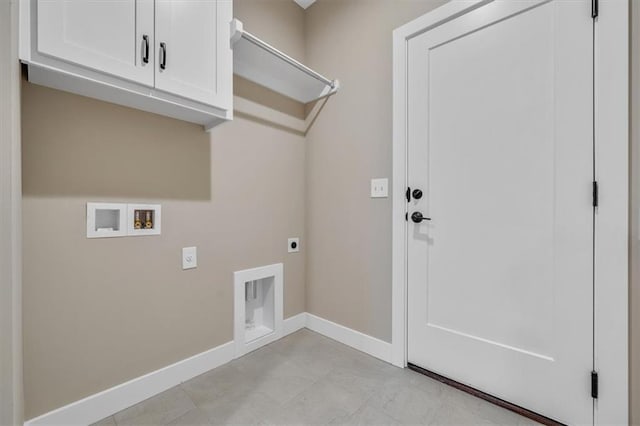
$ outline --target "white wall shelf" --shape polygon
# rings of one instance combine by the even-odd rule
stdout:
[[[339,88],[339,80],[331,80],[327,78],[299,62],[248,32],[244,31],[242,22],[234,18],[231,24],[231,44],[234,52],[233,59],[233,65],[234,73],[240,76],[300,102],[307,103],[329,96],[337,92]]]

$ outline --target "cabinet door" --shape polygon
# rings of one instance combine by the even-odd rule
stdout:
[[[154,72],[154,4],[152,0],[37,0],[37,50],[41,54],[139,83],[153,86]]]
[[[155,83],[156,89],[213,106],[227,107],[231,97],[231,87],[232,69],[229,30],[232,4],[231,0],[156,0],[156,72]]]

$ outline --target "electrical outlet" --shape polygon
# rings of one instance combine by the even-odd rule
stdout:
[[[289,238],[288,241],[288,252],[291,253],[299,252],[300,248],[300,244],[298,236],[293,238]]]
[[[377,178],[371,180],[371,198],[384,198],[388,197],[388,178]]]
[[[183,270],[197,268],[197,247],[186,247],[182,249],[182,266]]]

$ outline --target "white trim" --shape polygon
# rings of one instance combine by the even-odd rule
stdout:
[[[406,65],[407,59],[407,44],[409,39],[433,27],[440,25],[489,2],[488,0],[471,0],[467,1],[452,1],[398,28],[393,31],[393,184],[392,241],[392,363],[399,367],[407,366],[406,351],[406,314],[407,310],[406,279],[406,226],[405,215],[406,211],[405,192],[407,185],[406,117],[407,113],[407,99],[406,95],[407,73]]]
[[[600,3],[600,11],[596,26],[595,62],[596,66],[596,164],[601,197],[596,222],[595,362],[600,381],[600,395],[595,404],[594,424],[628,424],[628,177],[628,151],[629,147],[628,128],[629,113],[628,96],[628,1],[604,0]],[[472,0],[468,1],[453,1],[393,31],[393,201],[392,248],[392,364],[402,367],[406,366],[406,297],[406,253],[405,190],[407,186],[406,139],[407,44],[409,39],[435,26],[439,25],[493,0]]]
[[[407,269],[406,252],[407,221],[406,223],[407,206],[405,200],[405,193],[407,186],[407,176],[406,116],[407,112],[406,81],[407,36],[401,27],[393,32],[393,91],[392,108],[393,132],[392,155],[392,363],[399,367],[403,368],[407,365],[406,350],[406,335],[407,289],[406,273]]]
[[[3,365],[0,377],[0,424],[15,424],[22,422],[23,410],[22,371],[23,373],[22,352],[22,221],[21,217],[22,196],[20,102],[20,67],[18,61],[19,21],[17,0],[5,1],[0,7],[0,46],[4,56],[0,60],[0,236],[0,306],[0,359]]]
[[[206,351],[108,389],[49,412],[25,422],[24,426],[49,425],[63,425],[67,426],[91,424],[123,410],[201,374],[230,362],[235,358],[235,342],[231,341]],[[283,337],[306,327],[318,333],[385,361],[390,362],[391,344],[310,314],[303,312],[283,320]]]
[[[595,120],[596,160],[596,178],[599,182],[600,202],[596,216],[595,313],[595,367],[599,374],[600,388],[599,396],[595,403],[595,413],[594,424],[629,424],[628,376],[628,243],[629,173],[628,169],[629,153],[629,52],[628,48],[629,32],[629,2],[616,0],[602,0],[595,28],[595,86],[596,108]]]
[[[84,425],[91,424],[131,406],[192,378],[231,361],[234,357],[234,342],[227,343],[173,364],[85,398],[25,422],[25,426],[46,425]]]
[[[379,359],[386,362],[391,362],[391,344],[357,331],[319,317],[309,313],[307,313],[306,327],[311,330]]]
[[[307,315],[305,312],[303,312],[288,318],[284,320],[283,325],[283,337],[287,335],[291,334],[302,329],[306,327]]]

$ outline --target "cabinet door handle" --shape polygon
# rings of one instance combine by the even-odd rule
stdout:
[[[163,71],[166,67],[166,59],[167,55],[166,48],[166,44],[163,42],[161,42],[160,45],[160,67]]]
[[[144,35],[142,36],[143,40],[143,46],[142,59],[143,63],[147,64],[149,61],[149,37],[148,35]]]

